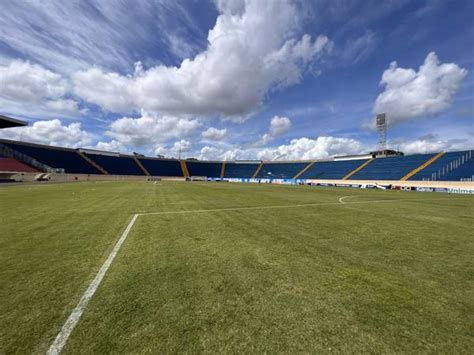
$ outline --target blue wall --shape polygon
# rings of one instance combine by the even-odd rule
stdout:
[[[259,165],[258,163],[253,164],[251,163],[226,163],[224,177],[229,178],[251,178],[256,171]]]
[[[134,158],[121,156],[119,157],[115,156],[111,156],[96,154],[86,154],[89,158],[105,169],[109,174],[118,175],[145,175],[142,171],[133,159]]]
[[[296,162],[294,163],[264,163],[257,176],[257,178],[291,179],[310,163],[300,163]]]
[[[298,178],[309,179],[341,179],[349,173],[361,165],[368,160],[348,160],[344,161],[317,162]]]
[[[186,161],[187,166],[190,176],[203,176],[215,178],[220,177],[222,165],[222,163],[210,162],[202,162],[190,161]]]

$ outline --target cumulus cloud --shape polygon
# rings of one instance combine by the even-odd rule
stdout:
[[[73,77],[75,93],[87,101],[96,104],[109,111],[126,112],[139,108],[152,112],[158,112],[175,115],[184,114],[217,115],[230,119],[241,120],[260,106],[266,94],[272,90],[292,85],[299,82],[306,67],[330,47],[328,37],[322,36],[313,39],[307,33],[298,39],[297,34],[300,28],[299,13],[293,3],[285,0],[275,2],[247,0],[227,3],[219,2],[218,7],[220,13],[213,28],[208,33],[208,48],[192,59],[185,59],[178,67],[156,66],[146,70],[136,71],[134,75],[124,76],[94,68],[76,73]]]
[[[277,137],[282,135],[290,130],[291,126],[291,121],[288,117],[284,117],[275,116],[271,119],[269,131],[261,136],[261,138],[257,141],[256,145],[265,145],[267,144]]]
[[[96,144],[94,148],[99,150],[113,152],[127,153],[129,152],[125,145],[115,140],[112,140],[108,142],[103,142],[101,141]]]
[[[427,56],[424,62],[417,71],[411,68],[407,69],[398,67],[397,62],[392,62],[387,70],[384,71],[380,84],[384,87],[384,91],[377,98],[373,110],[374,113],[387,113],[388,122],[392,125],[397,123],[414,119],[418,117],[430,116],[438,113],[448,108],[451,104],[453,97],[459,89],[461,82],[467,74],[467,70],[461,68],[454,63],[441,63],[435,53],[431,52]]]
[[[432,153],[444,151],[456,151],[473,149],[474,143],[474,139],[471,137],[454,138],[448,139],[441,138],[437,135],[430,134],[413,140],[396,140],[390,143],[391,146],[397,146],[400,150],[406,154],[413,154]]]
[[[368,150],[361,142],[350,138],[343,138],[327,136],[321,136],[315,139],[303,138],[291,140],[289,144],[262,149],[253,148],[206,146],[201,149],[199,156],[200,159],[213,160],[257,159],[270,161],[273,160],[302,160],[321,159],[341,155],[346,155],[364,153]]]
[[[93,140],[93,135],[81,129],[81,123],[70,123],[69,125],[65,125],[58,119],[35,122],[31,125],[24,127],[4,129],[0,131],[0,137],[8,139],[39,143],[57,146],[72,147],[80,147],[89,146]]]
[[[202,132],[202,136],[204,139],[211,140],[222,140],[227,134],[227,129],[219,129],[212,127],[211,127],[206,130],[207,131]]]
[[[182,155],[191,151],[192,143],[187,140],[179,140],[181,141],[176,141],[172,146],[164,145],[157,145],[154,151],[155,155],[159,156],[172,157],[176,158],[180,157],[184,157]]]
[[[142,111],[141,116],[137,118],[124,117],[117,120],[112,123],[106,133],[106,135],[125,145],[130,145],[140,147],[151,145],[155,146],[160,143],[164,143],[172,139],[189,136],[195,133],[201,127],[201,123],[195,119],[190,119],[171,116],[161,116],[152,114]]]
[[[39,65],[20,60],[15,60],[4,65],[0,65],[0,104],[3,110],[10,110],[16,112],[46,111],[52,113],[62,113],[66,115],[78,114],[78,103],[67,96],[70,89],[67,80],[60,75],[49,70]]]

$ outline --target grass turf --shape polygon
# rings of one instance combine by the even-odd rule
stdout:
[[[308,204],[322,204],[305,207],[219,211],[199,213],[143,215],[139,218],[64,349],[66,353],[113,352],[338,352],[433,352],[468,353],[473,347],[473,237],[474,198],[467,196],[391,191],[319,188],[291,186],[164,182],[159,184],[113,182],[1,187],[0,195],[0,352],[45,352],[108,254],[133,213]],[[346,205],[338,202],[341,196],[348,196]]]

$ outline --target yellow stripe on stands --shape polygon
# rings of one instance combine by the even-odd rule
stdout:
[[[224,161],[223,160],[222,164],[220,176],[222,178],[224,178],[225,172],[225,166],[226,162]]]
[[[348,179],[356,173],[363,169],[365,167],[371,162],[376,159],[374,158],[371,159],[365,162],[355,169],[345,176],[344,176],[342,180],[346,180]]]
[[[255,179],[263,165],[263,162],[261,162],[259,166],[257,168],[255,172],[252,177],[252,179]]]
[[[439,153],[428,160],[421,165],[410,172],[400,179],[400,181],[405,181],[407,180],[430,165],[445,154],[444,152],[441,152]]]
[[[293,177],[293,179],[297,179],[298,178],[313,166],[316,162],[317,161],[312,161],[314,162],[311,162],[306,166],[298,173]]]
[[[180,160],[180,163],[182,171],[184,177],[188,177],[190,176],[189,173],[186,162],[185,160]]]
[[[146,176],[150,176],[150,174],[147,170],[138,159],[138,158],[134,156],[133,158],[135,162]]]
[[[106,170],[90,158],[83,153],[82,152],[78,152],[79,155],[91,165],[102,173],[102,174],[109,175],[108,171]]]

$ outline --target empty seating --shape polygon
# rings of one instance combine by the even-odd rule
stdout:
[[[139,158],[139,160],[148,172],[153,176],[166,176],[179,177],[183,177],[181,166],[179,160],[169,159],[147,158]]]
[[[459,159],[464,164],[464,162],[468,163],[467,160],[474,160],[474,151],[462,151],[460,152],[448,152],[435,161],[430,165],[416,174],[409,179],[412,180],[442,180],[444,179],[451,180],[451,175],[454,181],[464,178],[470,178],[474,174],[473,169],[462,172],[470,166],[469,164],[461,170],[456,173],[459,174],[459,179],[454,179],[455,168],[449,176],[447,170],[450,170],[449,164]],[[443,168],[446,171],[443,175]],[[458,168],[461,169],[462,165]]]
[[[225,164],[225,176],[223,177],[230,178],[251,178],[254,174],[260,163],[230,163],[230,162]]]
[[[257,176],[257,178],[283,179],[292,179],[296,175],[310,163],[306,162],[298,162],[290,163],[270,162],[268,163],[264,163]]]
[[[0,158],[0,171],[5,172],[37,172],[39,171],[13,158],[1,157]]]
[[[434,156],[436,154],[419,154],[417,155],[401,156],[381,158],[377,158],[362,169],[350,177],[350,180],[399,180],[414,169],[418,167]]]
[[[190,161],[186,161],[186,163],[190,176],[204,176],[209,177],[216,178],[220,177],[222,166],[222,162],[206,162]]]
[[[109,174],[118,175],[144,175],[143,171],[139,167],[134,160],[133,157],[125,156],[117,156],[97,154],[93,154],[87,153],[86,155],[97,164],[106,170]]]
[[[340,161],[317,161],[305,172],[299,178],[306,179],[341,179],[368,160],[342,160]]]
[[[27,143],[4,141],[2,141],[3,144],[44,164],[50,167],[58,169],[63,169],[66,173],[89,174],[102,174],[92,166],[79,155],[76,150],[73,149],[45,146]]]

